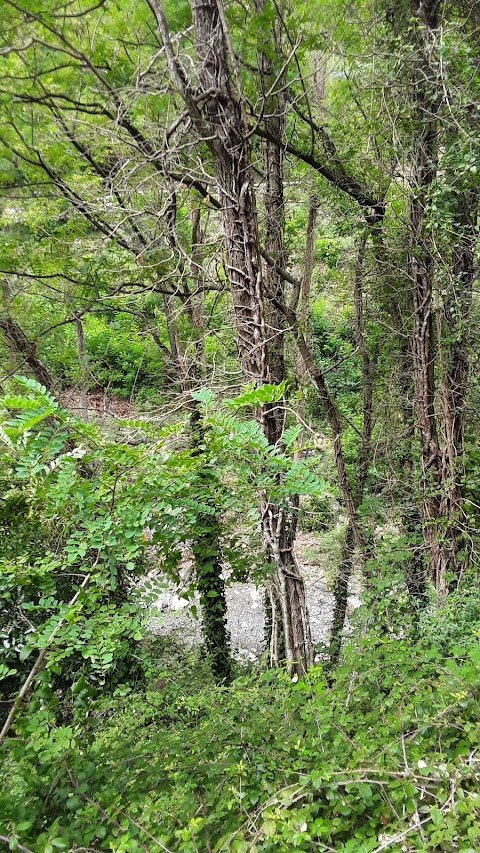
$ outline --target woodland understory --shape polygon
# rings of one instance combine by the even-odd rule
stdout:
[[[479,241],[480,169],[480,6],[474,0],[19,0],[0,1],[0,849],[39,853],[151,853],[259,853],[263,851],[457,851],[480,850],[480,452]],[[234,614],[256,652],[242,659],[231,627]],[[183,615],[161,614],[166,594]]]

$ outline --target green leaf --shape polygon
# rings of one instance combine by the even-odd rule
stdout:
[[[20,651],[19,656],[20,661],[23,662],[27,659],[33,650],[34,649],[30,646],[23,646]]]
[[[207,388],[203,388],[198,390],[191,393],[192,398],[197,401],[202,403],[207,406],[211,404],[215,397],[213,391]]]
[[[262,828],[264,834],[267,838],[271,838],[275,835],[277,827],[276,821],[272,819],[268,819],[264,821]]]
[[[251,387],[241,394],[234,398],[224,400],[225,405],[232,408],[241,408],[247,406],[255,406],[281,400],[285,393],[288,382],[284,381],[278,385],[274,385],[266,383],[257,387]]]
[[[362,799],[369,801],[373,796],[373,791],[370,785],[367,783],[361,782],[358,787]]]

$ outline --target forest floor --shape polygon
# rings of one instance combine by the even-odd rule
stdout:
[[[109,419],[127,418],[132,417],[136,414],[136,410],[130,400],[121,398],[114,394],[110,393],[107,390],[97,389],[86,392],[86,401],[89,420],[104,426],[106,421]],[[70,387],[59,392],[57,396],[63,406],[67,409],[74,415],[78,417],[82,417],[81,395],[77,388]]]
[[[317,534],[300,532],[297,539],[296,553],[305,579],[313,642],[318,647],[328,642],[333,612],[332,575],[332,562],[336,562],[330,548],[325,548],[322,542],[323,537]],[[265,650],[264,627],[265,618],[264,589],[252,583],[234,583],[226,585],[227,611],[227,621],[234,657],[245,662],[257,660]],[[195,601],[199,615],[196,619],[190,612],[190,603],[178,596],[173,587],[164,587],[162,577],[157,577],[159,584],[159,597],[150,604],[149,627],[154,634],[162,636],[172,636],[185,645],[192,646],[201,643],[201,606]],[[348,605],[349,615],[360,603],[360,588],[359,579],[355,577],[352,581]]]

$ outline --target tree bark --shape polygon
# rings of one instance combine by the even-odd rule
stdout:
[[[199,514],[196,521],[195,534],[192,544],[195,566],[196,587],[200,595],[206,651],[209,657],[213,673],[217,680],[227,683],[231,680],[232,672],[230,649],[230,639],[226,624],[227,610],[223,572],[221,543],[221,525],[219,511],[216,501],[216,492],[217,476],[203,449],[205,441],[205,431],[198,405],[193,401],[190,417],[190,432],[193,455],[203,459],[198,474],[200,483],[204,490],[204,502],[210,504],[214,512]]]
[[[263,382],[269,377],[267,358],[266,336],[262,299],[261,265],[259,249],[256,203],[251,170],[251,155],[248,129],[242,103],[237,93],[230,66],[227,36],[223,26],[221,8],[217,0],[191,0],[199,64],[198,75],[203,91],[210,94],[205,97],[203,110],[204,122],[198,129],[207,135],[206,141],[213,155],[220,194],[227,255],[226,270],[230,281],[236,326],[238,349],[244,373],[251,380]]]
[[[191,94],[177,65],[175,72],[194,124],[209,146],[214,160],[220,196],[227,258],[227,272],[230,282],[236,326],[238,349],[244,375],[259,384],[272,380],[269,363],[268,338],[264,311],[256,202],[251,166],[250,136],[238,80],[235,76],[234,58],[230,50],[221,4],[215,0],[191,0],[199,63],[198,76],[205,95],[201,117],[191,102]],[[294,516],[286,524],[284,511],[267,500],[262,512],[262,529],[275,567],[272,576],[282,615],[286,660],[290,671],[304,672],[313,659],[303,583],[292,551],[296,520]],[[278,440],[280,424],[275,407],[266,405],[259,410],[259,419],[269,443],[275,445]],[[277,343],[275,354],[275,370],[278,375],[281,369],[281,351]],[[165,45],[169,42],[164,23],[160,20]],[[279,229],[271,238],[279,248]],[[272,192],[278,193],[279,186],[271,186]],[[279,157],[279,153],[271,151],[272,156]],[[176,63],[171,55],[171,65]]]
[[[413,386],[412,359],[411,341],[402,335],[399,342],[399,385],[401,400],[402,421],[405,434],[400,456],[400,498],[403,503],[402,518],[404,530],[412,539],[411,556],[405,568],[405,579],[411,603],[415,612],[419,612],[428,603],[427,586],[427,571],[422,547],[415,542],[422,528],[422,508],[412,494],[411,484],[415,481],[415,466],[413,454],[415,443],[415,406]],[[394,300],[391,304],[391,310],[395,325],[400,333],[402,329],[402,313]]]
[[[87,400],[88,378],[88,365],[83,326],[82,320],[79,315],[75,321],[77,346],[77,353],[80,369],[80,410],[81,416],[84,421],[88,421],[88,404]]]
[[[442,467],[435,412],[435,358],[433,316],[433,292],[435,268],[432,241],[426,229],[426,207],[429,191],[436,178],[437,160],[438,100],[436,96],[435,73],[431,63],[434,35],[439,22],[439,0],[428,0],[412,7],[418,22],[417,53],[416,67],[414,71],[417,119],[415,131],[418,135],[414,147],[412,169],[412,193],[410,201],[410,270],[413,300],[413,325],[412,354],[416,420],[419,437],[423,484],[423,530],[429,573],[439,594],[445,593],[447,572],[451,566],[451,545],[448,541],[449,532],[441,522]]]
[[[202,263],[203,259],[202,245],[203,239],[201,224],[201,210],[197,206],[192,212],[192,239],[191,262],[191,275],[193,287],[193,292],[191,298],[191,318],[194,336],[195,370],[203,377],[206,371],[205,340],[205,327],[204,280]]]
[[[462,570],[458,555],[461,539],[462,491],[459,466],[463,450],[464,407],[468,372],[468,358],[466,350],[466,321],[469,314],[474,273],[474,253],[476,230],[472,218],[468,224],[470,199],[461,199],[462,209],[460,219],[467,217],[467,227],[458,222],[460,237],[452,252],[451,278],[455,283],[444,307],[444,323],[450,340],[446,365],[441,365],[440,410],[435,412],[435,355],[440,351],[441,341],[434,345],[433,313],[432,305],[435,269],[432,239],[426,228],[425,211],[429,192],[437,176],[439,117],[440,98],[436,76],[434,46],[440,19],[438,0],[429,0],[413,6],[419,24],[417,42],[418,58],[415,71],[417,123],[420,132],[414,149],[413,172],[413,190],[410,206],[410,266],[413,289],[413,367],[417,428],[419,432],[424,494],[423,507],[424,536],[430,575],[439,594],[445,595],[451,578],[456,579]],[[437,430],[436,413],[441,429]]]
[[[336,572],[333,587],[334,607],[330,634],[329,655],[331,667],[335,667],[339,661],[345,624],[348,601],[349,585],[353,568],[354,542],[351,524],[349,523],[346,529],[342,546],[340,562]]]
[[[263,231],[265,250],[274,262],[266,266],[264,273],[266,343],[270,380],[278,385],[286,379],[285,348],[286,317],[280,306],[284,301],[285,282],[280,270],[286,266],[286,255],[284,241],[285,217],[284,182],[284,151],[283,146],[286,125],[284,97],[271,90],[281,85],[279,80],[275,85],[275,71],[273,61],[262,51],[258,57],[264,100],[265,125],[280,143],[269,140],[263,141],[263,154],[265,178]],[[261,509],[262,529],[271,568],[268,590],[270,599],[268,632],[271,664],[277,663],[284,656],[289,660],[298,661],[298,671],[302,672],[307,664],[313,662],[313,650],[304,581],[294,553],[299,505],[298,496],[292,496],[289,507],[281,507],[268,500],[267,496]],[[280,443],[285,419],[283,407],[278,405],[265,420],[264,431],[271,447]],[[278,34],[274,31],[273,38],[277,52],[282,53]],[[263,0],[257,0],[257,9],[263,9]]]
[[[362,436],[357,466],[357,478],[354,502],[356,510],[362,502],[366,483],[371,452],[371,442],[373,423],[373,373],[376,359],[370,356],[364,333],[363,284],[364,266],[368,231],[364,229],[359,242],[354,277],[354,314],[356,343],[362,359],[363,415]],[[346,617],[350,579],[352,574],[355,542],[354,531],[350,520],[345,532],[340,561],[334,583],[334,608],[330,638],[330,664],[335,667],[339,659]]]
[[[307,223],[305,245],[303,261],[303,274],[301,280],[301,287],[298,293],[294,293],[291,307],[296,310],[298,301],[298,321],[303,332],[308,338],[308,326],[310,302],[310,295],[313,275],[314,263],[314,247],[315,231],[318,214],[319,203],[316,194],[312,193],[310,200]],[[296,367],[297,374],[300,382],[304,383],[306,379],[306,370],[304,361],[300,354],[297,352]]]
[[[221,542],[221,509],[218,505],[216,494],[218,476],[209,458],[205,462],[200,472],[200,478],[205,487],[205,501],[212,506],[213,512],[201,514],[198,518],[192,547],[195,563],[196,586],[201,599],[206,650],[209,654],[214,675],[220,681],[228,683],[232,676],[232,665],[229,633],[227,627],[227,611]],[[204,344],[205,322],[203,307],[204,283],[202,260],[202,249],[203,239],[200,208],[196,208],[192,215],[191,275],[193,287],[189,308],[189,314],[193,329],[194,349],[194,362],[184,378],[189,389],[205,378],[205,349]],[[192,398],[190,418],[190,441],[195,456],[202,454],[206,436],[199,403]]]
[[[424,556],[424,548],[415,541],[422,530],[423,498],[419,505],[417,492],[412,490],[412,483],[416,482],[414,452],[416,428],[415,399],[413,376],[412,337],[409,325],[413,312],[413,298],[410,290],[411,282],[405,281],[399,291],[398,268],[392,264],[388,247],[384,239],[381,225],[377,224],[371,231],[373,249],[378,271],[382,280],[385,298],[384,310],[389,312],[397,341],[398,384],[400,399],[401,419],[404,431],[399,446],[399,477],[397,485],[402,522],[405,533],[412,538],[411,557],[405,568],[405,579],[411,604],[416,612],[428,603],[427,588],[427,574]]]
[[[201,512],[197,517],[192,545],[195,567],[195,585],[201,599],[205,645],[214,676],[221,682],[228,683],[232,675],[232,666],[229,634],[227,628],[227,611],[221,542],[221,507],[217,505],[218,476],[205,450],[205,431],[200,404],[190,396],[191,391],[204,379],[205,365],[204,333],[205,329],[203,306],[204,281],[202,262],[202,243],[201,212],[197,207],[192,214],[192,231],[190,251],[190,275],[192,282],[192,291],[186,286],[179,289],[179,295],[192,326],[194,346],[194,355],[191,365],[179,339],[175,314],[175,296],[163,294],[164,309],[172,359],[175,365],[180,388],[188,397],[187,405],[190,411],[190,445],[193,456],[199,458],[198,480],[204,494],[203,501],[211,507],[211,512]],[[177,204],[173,194],[169,222],[169,241],[173,251],[177,251],[179,242],[176,228]]]
[[[9,349],[20,358],[20,363],[17,368],[20,370],[23,364],[27,364],[36,380],[50,392],[55,391],[55,384],[54,379],[49,370],[37,355],[37,348],[35,343],[29,340],[25,333],[18,323],[7,313],[0,316],[0,330],[3,334]]]
[[[328,390],[324,375],[316,363],[314,355],[297,324],[295,313],[287,308],[287,316],[291,318],[291,330],[295,339],[306,368],[319,393],[319,397],[332,433],[334,454],[339,484],[342,493],[348,520],[352,527],[352,534],[355,545],[364,557],[366,545],[363,535],[360,529],[353,493],[346,466],[342,440],[342,429],[340,419],[340,414]]]
[[[277,306],[275,300],[282,302],[284,294],[284,281],[277,269],[286,267],[286,258],[284,244],[285,212],[284,195],[284,157],[282,147],[267,140],[263,145],[265,180],[264,205],[265,209],[264,232],[264,241],[265,249],[274,260],[275,265],[266,265],[264,273],[266,300],[266,329],[270,376],[274,384],[279,384],[285,379],[285,364],[284,351],[286,323],[284,314]],[[285,120],[280,102],[272,103],[271,97],[266,105],[267,111],[277,109],[277,114],[270,115],[266,120],[267,124],[275,128],[275,134],[281,141],[285,132]],[[271,69],[267,66],[263,73],[267,80]]]
[[[464,474],[463,465],[465,412],[469,366],[468,346],[469,334],[469,323],[475,274],[475,250],[477,235],[476,221],[478,204],[478,192],[470,192],[463,200],[456,225],[458,237],[452,249],[451,272],[451,287],[443,306],[443,318],[447,341],[440,388],[442,453],[441,466],[443,488],[441,496],[440,514],[450,519],[450,564],[454,569],[454,581],[461,575],[462,567],[459,552],[465,547],[463,497],[463,484]],[[462,560],[466,562],[466,553]]]

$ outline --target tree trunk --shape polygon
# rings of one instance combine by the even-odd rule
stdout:
[[[210,144],[214,156],[221,199],[227,258],[227,272],[230,280],[236,324],[239,353],[245,375],[259,383],[283,378],[283,334],[284,318],[279,319],[278,312],[269,311],[270,336],[264,316],[256,203],[251,168],[251,156],[248,127],[243,108],[242,98],[238,91],[239,81],[232,78],[230,63],[234,61],[229,46],[221,6],[214,0],[191,3],[201,69],[199,73],[203,89],[216,92],[205,100],[204,113],[207,124],[215,138]],[[287,523],[284,511],[274,505],[267,499],[262,511],[262,530],[275,567],[271,579],[282,616],[286,660],[290,671],[304,672],[313,659],[303,583],[293,555],[293,544],[296,520],[293,516]],[[268,186],[270,227],[269,232],[270,247],[277,253],[283,253],[283,221],[272,224],[275,212],[283,217],[283,186],[279,172],[282,153],[272,147],[269,152],[272,170]],[[275,445],[281,435],[281,422],[277,407],[267,405],[258,413],[269,444]],[[278,275],[274,286],[283,286]],[[268,362],[271,353],[273,373]]]
[[[459,314],[455,308],[451,319],[447,319],[447,327],[453,340],[441,381],[440,442],[436,425],[433,324],[432,307],[434,275],[433,243],[425,224],[425,209],[430,189],[436,178],[440,98],[437,92],[437,70],[434,66],[434,46],[440,21],[438,0],[429,0],[414,7],[418,22],[418,58],[415,73],[417,117],[419,132],[414,152],[413,173],[413,191],[410,207],[410,266],[413,289],[413,304],[414,312],[412,352],[417,426],[419,432],[424,493],[423,510],[424,534],[429,572],[440,595],[446,594],[450,576],[457,577],[460,570],[458,551],[461,538],[461,488],[458,476],[458,462],[463,447],[463,413],[468,367],[463,326],[469,310],[473,277],[473,231],[470,238],[461,239],[453,251],[452,276],[459,286]]]
[[[297,314],[299,323],[304,334],[308,339],[308,326],[310,302],[310,295],[313,275],[314,263],[314,245],[315,231],[318,214],[318,209],[319,205],[317,195],[313,193],[310,199],[303,262],[303,275],[301,279],[301,285],[300,292],[294,295],[292,308],[296,309],[296,302],[299,302]],[[296,365],[296,370],[300,383],[305,383],[306,377],[306,370],[304,361],[299,352],[297,352]]]
[[[298,496],[293,496],[288,508],[278,506],[266,499],[261,511],[263,535],[272,569],[268,586],[270,619],[268,631],[271,664],[275,664],[284,657],[289,661],[298,661],[298,671],[302,672],[305,665],[314,661],[304,581],[294,553],[299,503]],[[286,255],[284,243],[285,215],[284,186],[284,151],[282,145],[267,138],[263,144],[263,152],[265,179],[263,232],[265,249],[275,263],[266,265],[264,273],[266,343],[270,380],[278,385],[286,378],[285,347],[286,317],[280,306],[284,301],[285,281],[279,270],[286,267]],[[275,84],[275,71],[271,59],[263,52],[258,55],[264,99],[265,125],[273,139],[283,141],[285,134],[285,105],[283,97],[271,91]],[[265,420],[264,430],[270,445],[275,447],[281,441],[284,425],[284,408],[277,405]],[[279,37],[274,33],[275,45],[280,53]],[[263,0],[257,0],[257,8],[263,8]]]
[[[226,269],[230,283],[236,323],[238,349],[244,372],[248,379],[261,382],[266,381],[269,375],[267,361],[266,334],[262,302],[261,266],[258,242],[257,211],[251,169],[251,155],[248,128],[241,101],[236,91],[230,68],[227,38],[217,0],[192,0],[192,13],[196,35],[197,51],[200,62],[199,77],[204,92],[212,92],[204,101],[204,114],[209,136],[208,142],[213,154],[221,200],[227,259]]]
[[[330,635],[329,654],[331,667],[335,667],[339,661],[345,624],[348,600],[349,584],[353,568],[354,543],[351,523],[347,525],[341,552],[340,562],[336,572],[333,589],[334,607]]]
[[[364,230],[360,238],[354,276],[354,310],[356,343],[362,359],[363,415],[362,436],[357,466],[357,476],[356,491],[354,500],[356,510],[362,502],[366,483],[371,452],[371,442],[373,423],[373,374],[375,359],[370,356],[364,335],[363,284],[364,264],[368,231]],[[339,659],[348,603],[349,584],[353,569],[355,539],[351,521],[349,521],[344,538],[340,562],[334,582],[334,608],[330,638],[330,661],[332,666],[336,665]]]
[[[239,76],[235,67],[235,56],[229,45],[229,37],[220,0],[190,0],[198,59],[198,79],[204,96],[199,103],[198,90],[194,92],[173,50],[164,14],[158,0],[148,0],[157,19],[172,76],[185,101],[193,126],[209,148],[214,162],[220,197],[226,253],[226,270],[230,283],[235,320],[238,351],[243,371],[248,380],[261,384],[270,381],[266,328],[263,301],[256,201],[251,166],[251,136],[245,114]],[[282,543],[289,549],[288,537],[278,536],[277,528],[272,526],[271,531],[277,543],[271,552],[275,561],[275,571],[279,573],[278,584],[284,618],[286,660],[290,671],[304,672],[312,660],[311,641],[305,630],[309,618],[302,609],[301,578],[292,573],[287,576],[283,568]],[[274,406],[266,405],[259,408],[258,417],[267,438],[278,434],[278,422]],[[269,532],[266,520],[271,514],[262,513],[264,535]],[[303,628],[304,636],[298,636]]]
[[[214,676],[220,681],[228,683],[231,679],[232,671],[229,635],[227,629],[227,612],[221,543],[221,508],[217,504],[218,477],[213,465],[205,454],[205,432],[200,405],[189,394],[204,377],[205,369],[203,294],[204,288],[202,257],[202,244],[201,211],[197,208],[192,213],[192,234],[190,254],[190,272],[193,288],[191,293],[187,286],[178,291],[192,326],[194,345],[194,355],[190,365],[188,357],[178,338],[174,296],[163,295],[166,322],[172,360],[176,366],[180,388],[188,397],[188,406],[190,410],[190,444],[194,456],[202,461],[198,475],[204,494],[203,500],[213,511],[198,514],[192,545],[195,567],[195,585],[201,600],[205,645]],[[177,251],[178,241],[176,230],[177,203],[172,203],[169,224],[172,250]]]
[[[184,392],[186,385],[185,367],[183,355],[178,337],[175,319],[175,310],[174,297],[166,294],[162,295],[166,325],[170,348],[170,352],[172,361],[175,366],[180,389]]]
[[[201,213],[200,208],[195,208],[192,213],[192,239],[191,262],[191,273],[193,288],[191,299],[192,306],[191,317],[194,341],[195,361],[194,370],[203,377],[206,371],[205,340],[204,342],[205,332],[204,279],[202,266],[203,256],[202,248],[203,242],[203,237],[201,225]]]
[[[20,358],[20,362],[17,366],[17,372],[22,370],[22,366],[27,364],[36,380],[50,392],[55,391],[55,383],[52,375],[49,370],[38,357],[36,344],[30,341],[18,323],[8,314],[4,314],[0,316],[0,330],[3,334],[9,349]]]
[[[286,321],[283,313],[277,306],[278,302],[282,302],[284,295],[284,280],[277,270],[286,266],[284,239],[285,220],[283,151],[281,146],[266,140],[263,145],[265,180],[264,206],[265,204],[264,241],[265,248],[276,264],[265,266],[264,277],[266,300],[266,328],[268,356],[271,381],[279,385],[285,378],[285,365],[284,352]],[[281,112],[282,106],[277,99],[270,98],[266,104],[267,113],[277,109],[277,114],[270,115],[265,119],[267,126],[272,128],[273,135],[280,140],[284,139],[285,127],[285,118]],[[264,68],[263,76],[267,83],[272,72],[270,64],[266,64],[266,58],[262,56]]]
[[[404,433],[399,445],[399,477],[397,485],[403,527],[405,532],[414,542],[422,530],[422,519],[423,499],[419,506],[418,495],[412,489],[412,483],[416,482],[413,451],[415,443],[416,425],[413,374],[412,337],[409,327],[409,322],[413,312],[412,294],[409,292],[410,282],[400,282],[400,291],[397,265],[391,263],[389,250],[384,240],[381,226],[377,225],[371,232],[373,249],[378,271],[384,282],[384,292],[386,297],[384,310],[389,312],[398,341],[398,383],[400,398],[401,417]],[[411,604],[416,612],[428,603],[427,588],[427,576],[423,548],[415,543],[411,548],[411,557],[405,568],[405,579]]]
[[[435,402],[435,353],[433,333],[433,290],[435,269],[432,240],[426,229],[425,220],[428,193],[436,177],[437,161],[438,100],[436,96],[435,73],[431,65],[431,54],[435,31],[438,25],[438,0],[429,0],[413,8],[418,21],[417,64],[414,72],[417,116],[417,137],[414,149],[412,169],[413,192],[410,201],[410,270],[413,298],[413,328],[412,351],[416,420],[419,437],[423,484],[423,530],[429,572],[440,595],[446,591],[446,575],[452,564],[452,547],[449,541],[450,532],[442,521],[442,483],[441,456],[436,423]]]
[[[76,330],[77,353],[80,369],[80,413],[83,420],[88,422],[88,404],[87,400],[88,378],[88,368],[87,355],[86,351],[83,324],[81,318],[77,317],[75,322]]]
[[[227,607],[223,569],[221,541],[221,509],[214,500],[218,478],[213,466],[207,461],[201,472],[201,476],[206,488],[205,501],[211,503],[215,512],[202,514],[197,523],[192,549],[194,554],[196,583],[201,598],[206,649],[210,656],[213,673],[217,679],[227,683],[231,680],[232,672],[230,638],[227,628]],[[204,280],[202,261],[202,251],[203,239],[200,208],[193,210],[192,220],[191,273],[193,288],[189,312],[193,330],[195,357],[186,379],[190,388],[205,378],[205,349],[204,345],[205,321],[203,308]],[[205,443],[205,432],[198,403],[192,399],[190,421],[191,441],[194,451],[200,454]]]
[[[226,626],[227,611],[221,554],[221,525],[218,508],[215,501],[217,475],[209,461],[205,460],[198,473],[199,480],[204,489],[204,502],[211,505],[213,512],[199,514],[196,521],[195,534],[192,544],[195,566],[196,587],[199,593],[202,607],[203,623],[206,650],[210,660],[213,673],[218,680],[227,683],[231,680],[232,672],[230,649],[230,638]],[[193,454],[200,457],[204,454],[205,433],[199,408],[194,401],[190,417],[190,431]]]
[[[402,420],[405,433],[404,444],[400,454],[400,498],[403,502],[402,521],[406,534],[412,538],[411,556],[405,568],[405,578],[411,604],[417,613],[428,603],[427,586],[427,572],[422,547],[414,543],[422,529],[422,509],[412,492],[411,484],[415,481],[415,467],[413,455],[413,449],[415,442],[415,406],[413,389],[412,356],[410,341],[402,335],[399,345],[399,382],[401,401]],[[391,310],[395,326],[400,332],[402,328],[401,312],[393,301]]]
[[[313,354],[296,322],[296,317],[293,311],[288,310],[287,315],[291,320],[291,329],[304,362],[306,368],[319,393],[319,397],[332,433],[335,460],[339,485],[342,493],[348,520],[352,528],[352,534],[355,546],[359,548],[361,555],[365,558],[366,544],[360,528],[353,493],[347,471],[342,440],[342,431],[339,412],[328,390],[323,372],[318,367]]]
[[[447,344],[440,389],[441,416],[442,458],[441,467],[443,484],[440,513],[450,519],[451,543],[450,565],[455,569],[455,579],[461,575],[461,563],[458,552],[467,545],[464,533],[463,488],[463,465],[465,410],[469,364],[468,351],[469,327],[468,323],[472,301],[473,284],[475,276],[475,249],[477,233],[476,218],[478,203],[478,193],[469,193],[463,204],[457,224],[458,239],[452,250],[451,275],[451,287],[443,307],[443,317],[447,339]]]

